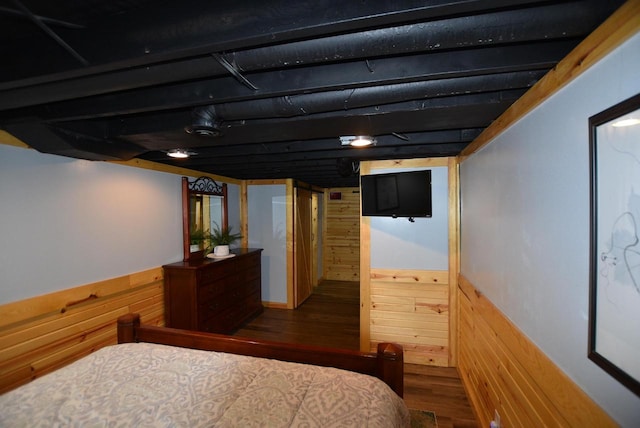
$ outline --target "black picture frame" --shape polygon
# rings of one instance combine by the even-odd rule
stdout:
[[[640,396],[640,93],[589,118],[590,178],[590,267],[588,358],[638,396]],[[623,120],[637,119],[634,125],[622,126]]]

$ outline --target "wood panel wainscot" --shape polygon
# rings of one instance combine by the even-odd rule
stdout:
[[[610,417],[517,328],[480,292],[464,277],[460,276],[458,281],[460,313],[459,363],[458,368],[468,396],[478,416],[481,426],[488,426],[494,417],[494,409],[499,412],[503,427],[613,427],[618,426]]]
[[[139,313],[145,324],[160,326],[164,325],[163,283],[162,267],[152,269],[6,304],[0,306],[0,393],[5,392],[72,362],[100,348],[117,343],[116,321],[119,316],[132,312]]]
[[[204,259],[179,262],[163,266],[165,281],[165,319],[167,327],[227,334],[232,333],[247,321],[261,313],[263,309],[261,298],[261,249],[243,249],[232,250],[233,257],[222,259]]]
[[[370,302],[370,338],[372,349],[380,342],[395,341],[403,346],[406,363],[447,367],[449,363],[448,353],[449,339],[449,292],[447,271],[396,270],[381,269],[371,269]]]
[[[328,280],[360,281],[360,232],[359,228],[360,216],[360,194],[358,188],[331,188],[326,193],[325,201],[324,220],[325,229],[323,233],[324,238],[323,257],[323,277]]]

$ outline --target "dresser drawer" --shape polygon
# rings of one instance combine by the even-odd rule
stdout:
[[[237,265],[230,260],[226,260],[222,261],[216,262],[210,264],[205,268],[198,272],[199,276],[198,281],[199,285],[204,285],[212,283],[217,281],[229,275],[236,273],[238,269]]]
[[[259,279],[250,280],[239,282],[235,288],[234,292],[234,296],[239,298],[243,298],[249,295],[254,294],[261,291],[260,288],[260,283]]]
[[[229,307],[215,314],[203,323],[207,331],[227,334],[232,333],[238,327],[238,323],[243,323],[262,312],[263,308],[261,302],[261,295],[254,293],[237,302],[237,304]]]
[[[252,266],[248,266],[244,269],[238,272],[236,275],[240,281],[250,281],[261,277],[261,267],[258,265],[254,265]]]
[[[204,303],[199,306],[199,312],[198,316],[199,320],[204,321],[204,324],[217,324],[222,317],[230,310],[229,301],[221,299],[207,303]]]
[[[238,305],[243,299],[255,289],[255,283],[248,290],[246,284],[242,283],[229,281],[229,287],[218,287],[218,284],[212,284],[204,288],[212,290],[216,293],[205,299],[199,299],[198,305],[199,315],[199,319],[207,319],[216,314]]]
[[[260,254],[250,254],[252,255],[245,256],[238,260],[237,266],[238,270],[244,270],[251,267],[258,265],[259,267],[260,263]]]
[[[201,301],[205,301],[212,299],[219,298],[220,295],[231,292],[239,286],[244,280],[240,275],[235,274],[233,275],[229,275],[218,279],[212,282],[204,284],[198,287],[198,299]]]

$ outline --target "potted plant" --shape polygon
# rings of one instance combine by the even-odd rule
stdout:
[[[232,227],[220,228],[216,223],[216,226],[211,234],[209,238],[210,242],[214,249],[214,254],[217,256],[225,256],[229,255],[229,245],[242,238],[242,234],[236,234],[232,232]]]
[[[191,252],[202,250],[206,250],[208,247],[206,244],[209,239],[210,241],[210,234],[208,230],[204,230],[196,227],[196,228],[190,231],[190,238]]]

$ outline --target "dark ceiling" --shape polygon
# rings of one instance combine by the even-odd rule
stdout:
[[[0,127],[39,151],[92,160],[125,160],[141,158],[241,179],[292,178],[323,187],[356,186],[358,160],[450,156],[458,153],[605,19],[623,2],[617,1],[434,0],[430,1],[240,0],[225,1],[91,0],[23,0],[0,2]],[[374,135],[378,145],[364,149],[341,147],[339,136]],[[170,159],[165,152],[182,147],[196,154],[185,160]]]

